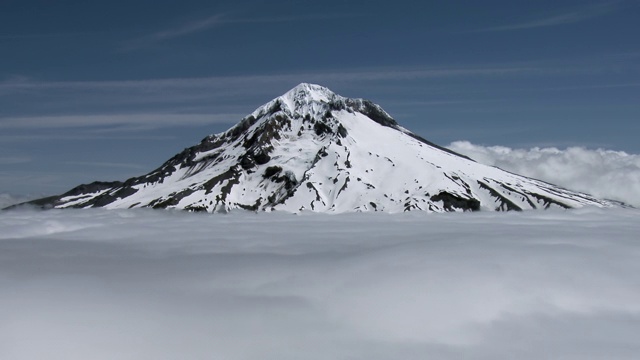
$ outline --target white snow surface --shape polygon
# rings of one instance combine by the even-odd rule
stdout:
[[[302,214],[234,212],[228,215],[192,214],[176,211],[86,209],[88,210],[8,211],[0,213],[0,360],[49,360],[288,359],[488,359],[637,359],[640,349],[640,211],[586,207],[581,209],[497,214],[493,212],[434,214],[419,212],[396,214]]]
[[[103,206],[112,209],[138,207],[153,207],[191,209],[210,212],[225,212],[234,209],[329,212],[380,211],[392,213],[414,210],[434,212],[459,211],[473,207],[484,210],[502,210],[558,207],[617,206],[611,202],[598,200],[588,195],[571,191],[481,164],[418,140],[407,130],[396,124],[383,124],[366,115],[366,105],[381,117],[392,119],[380,107],[361,100],[344,98],[319,85],[300,84],[289,92],[262,106],[225,133],[210,136],[197,147],[190,149],[190,162],[167,163],[156,172],[162,178],[142,177],[123,194],[118,187],[62,198],[57,207],[92,207],[91,201],[104,193],[115,198]],[[247,167],[240,165],[248,156],[256,161]],[[257,160],[263,154],[268,154],[268,162]]]

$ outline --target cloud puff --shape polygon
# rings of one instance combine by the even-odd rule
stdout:
[[[87,210],[17,211],[2,213],[0,223],[0,358],[10,360],[33,359],[240,359],[494,359],[499,358],[634,359],[640,351],[640,292],[638,288],[640,213],[634,210],[602,209],[514,213],[432,214],[389,214],[305,215],[235,213],[224,216],[165,211],[92,209]]]
[[[446,146],[455,151],[466,155],[481,163],[498,167],[519,174],[539,179],[571,189],[588,193],[598,197],[619,200],[640,208],[640,155],[633,154],[617,151],[598,149],[594,150],[581,147],[570,147],[565,149],[549,148],[514,149],[501,146],[484,146],[476,145],[466,141],[458,141]]]

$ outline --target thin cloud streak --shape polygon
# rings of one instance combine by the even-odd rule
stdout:
[[[105,135],[108,133],[103,133],[87,131],[74,131],[73,134],[65,133],[52,133],[48,132],[44,133],[23,135],[25,134],[0,135],[0,142],[7,144],[11,143],[28,142],[35,142],[57,140],[109,140],[113,139],[124,140],[154,140],[175,140],[176,136],[162,135],[149,135],[141,133],[137,133],[136,135],[129,135],[124,131],[116,135],[115,134]]]
[[[401,82],[418,82],[422,80],[455,80],[450,83],[479,79],[498,80],[545,76],[549,77],[579,73],[592,73],[598,70],[586,65],[570,66],[561,64],[528,62],[530,63],[515,63],[491,64],[483,66],[455,67],[398,67],[356,68],[350,69],[233,76],[216,76],[193,78],[177,78],[129,80],[83,81],[38,81],[18,76],[0,82],[0,99],[15,106],[4,107],[4,114],[0,115],[0,129],[5,118],[13,117],[93,115],[140,113],[190,114],[246,114],[254,110],[256,106],[268,101],[302,82],[317,83],[331,88],[346,96],[369,96],[366,89],[384,82],[386,90]],[[27,108],[20,106],[27,101],[34,105]],[[436,90],[440,94],[447,91],[441,88]]]
[[[38,33],[36,34],[8,34],[0,35],[0,39],[9,39],[7,40],[16,39],[28,39],[49,38],[62,37],[64,36],[77,35],[77,33]]]
[[[570,12],[524,22],[475,30],[474,32],[493,32],[539,28],[563,25],[581,22],[610,13],[619,9],[622,1],[612,1],[604,3],[597,4],[586,7]]]
[[[204,31],[223,23],[224,15],[220,14],[216,14],[207,18],[194,21],[185,24],[179,27],[165,30],[156,33],[151,36],[159,41],[160,40],[171,39],[187,35]]]
[[[79,32],[61,32],[39,33],[12,34],[0,34],[0,39],[11,40],[38,39],[57,38],[69,37],[88,36],[102,35],[109,34],[109,31],[83,31]]]
[[[551,88],[546,88],[542,90],[566,90],[589,89],[602,89],[617,88],[640,87],[640,83],[624,83],[622,84],[600,84],[592,85],[570,86],[557,87]]]
[[[180,127],[213,124],[233,124],[243,117],[237,114],[218,114],[214,115],[208,114],[122,114],[120,115],[84,115],[62,116],[44,116],[0,118],[0,129],[16,129],[73,128],[115,127],[115,131],[145,130],[178,126]]]
[[[200,19],[185,23],[179,26],[170,28],[146,35],[125,41],[120,50],[127,51],[134,50],[155,44],[156,43],[208,30],[221,24],[224,17],[224,14],[216,14],[206,18]]]
[[[494,103],[505,102],[505,99],[485,99],[481,100],[443,100],[421,101],[408,101],[404,100],[400,101],[391,101],[385,104],[389,105],[412,106],[446,106],[450,105],[457,106],[463,104],[481,104]]]
[[[588,72],[588,68],[577,66],[572,68],[546,63],[508,63],[479,67],[435,67],[413,68],[394,67],[378,68],[360,68],[349,71],[326,71],[277,74],[134,80],[82,81],[38,81],[22,76],[14,76],[0,83],[0,99],[5,98],[8,104],[14,103],[18,104],[27,97],[38,104],[27,109],[15,108],[5,108],[0,120],[0,129],[77,128],[92,128],[96,131],[105,132],[213,124],[233,124],[260,105],[301,82],[318,83],[339,90],[344,96],[365,95],[359,89],[378,82],[385,82],[433,79],[494,79],[563,74],[567,72]],[[452,99],[436,99],[423,105],[438,105],[449,104]],[[598,84],[593,86],[599,87],[636,86],[635,82],[624,84]],[[438,88],[438,94],[442,95],[444,90]],[[78,103],[82,103],[84,107],[78,109]]]
[[[124,42],[124,45],[121,50],[133,50],[154,44],[163,41],[182,37],[206,31],[219,26],[231,24],[248,23],[270,23],[293,22],[334,19],[346,18],[350,18],[363,15],[359,14],[317,14],[297,16],[268,17],[262,18],[234,18],[224,13],[212,15],[208,17],[190,21],[177,26],[165,29]]]
[[[104,162],[82,161],[68,161],[63,164],[71,165],[75,165],[95,167],[114,168],[137,169],[135,170],[148,169],[148,166],[144,166],[139,164],[124,163]]]
[[[368,96],[359,90],[375,82],[413,81],[425,79],[509,78],[513,77],[534,76],[547,72],[556,73],[556,68],[514,64],[482,67],[420,68],[407,69],[402,67],[382,68],[362,68],[349,71],[333,71],[256,75],[109,81],[34,81],[26,78],[12,79],[0,83],[0,99],[16,106],[6,108],[0,118],[0,128],[58,127],[66,122],[90,127],[94,123],[115,126],[132,123],[125,116],[141,117],[127,114],[147,113],[156,116],[170,116],[174,114],[186,114],[183,119],[170,118],[160,124],[168,122],[198,124],[219,122],[233,123],[262,104],[302,82],[316,83],[331,87],[346,96]],[[214,120],[202,114],[232,115],[232,118]],[[139,123],[150,124],[158,119],[134,120]],[[26,108],[20,106],[27,100],[37,105]],[[93,116],[90,120],[81,118],[87,115]],[[100,120],[94,116],[103,116]]]
[[[0,157],[0,165],[9,165],[27,163],[32,161],[32,158],[27,156],[4,156]]]
[[[254,85],[271,84],[275,82],[294,82],[304,78],[310,81],[330,80],[335,81],[361,81],[396,80],[476,76],[488,76],[521,75],[547,73],[556,73],[570,69],[557,69],[549,67],[529,66],[494,66],[490,67],[442,68],[405,69],[405,67],[387,68],[354,69],[350,71],[304,72],[298,73],[263,75],[227,76],[192,78],[180,78],[137,80],[105,81],[65,81],[42,82],[23,80],[25,81],[10,81],[0,82],[0,95],[21,91],[44,89],[106,89],[139,88],[151,91],[157,88],[176,87],[202,87],[216,85],[224,88],[230,85]]]

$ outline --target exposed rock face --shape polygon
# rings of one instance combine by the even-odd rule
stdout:
[[[616,206],[613,202],[598,200],[588,195],[563,189],[547,183],[509,173],[500,169],[479,164],[466,157],[436,145],[404,129],[380,107],[366,100],[344,98],[319,85],[300,84],[289,92],[260,107],[226,132],[208,136],[197,145],[184,150],[150,173],[121,182],[98,182],[79,186],[64,194],[31,202],[40,206],[62,208],[85,208],[90,207],[129,208],[133,207],[176,208],[192,211],[226,212],[232,209],[259,211],[280,210],[294,212],[304,211],[329,212],[372,211],[396,212],[417,210],[437,211],[517,210],[554,207],[569,208],[587,205]]]

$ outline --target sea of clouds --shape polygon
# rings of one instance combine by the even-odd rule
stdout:
[[[640,207],[640,155],[618,151],[599,149],[589,149],[582,147],[571,147],[564,149],[560,149],[553,147],[543,148],[517,149],[501,146],[486,146],[476,145],[466,141],[458,141],[446,146],[455,151],[468,156],[481,163],[498,167],[511,172],[539,179],[574,190],[586,192],[600,198],[606,198],[625,202],[636,207]]]
[[[296,359],[637,359],[640,349],[640,211],[633,209],[583,209],[568,211],[532,211],[520,213],[295,215],[239,213],[218,215],[146,210],[15,210],[0,213],[0,360],[55,359],[150,359]]]

